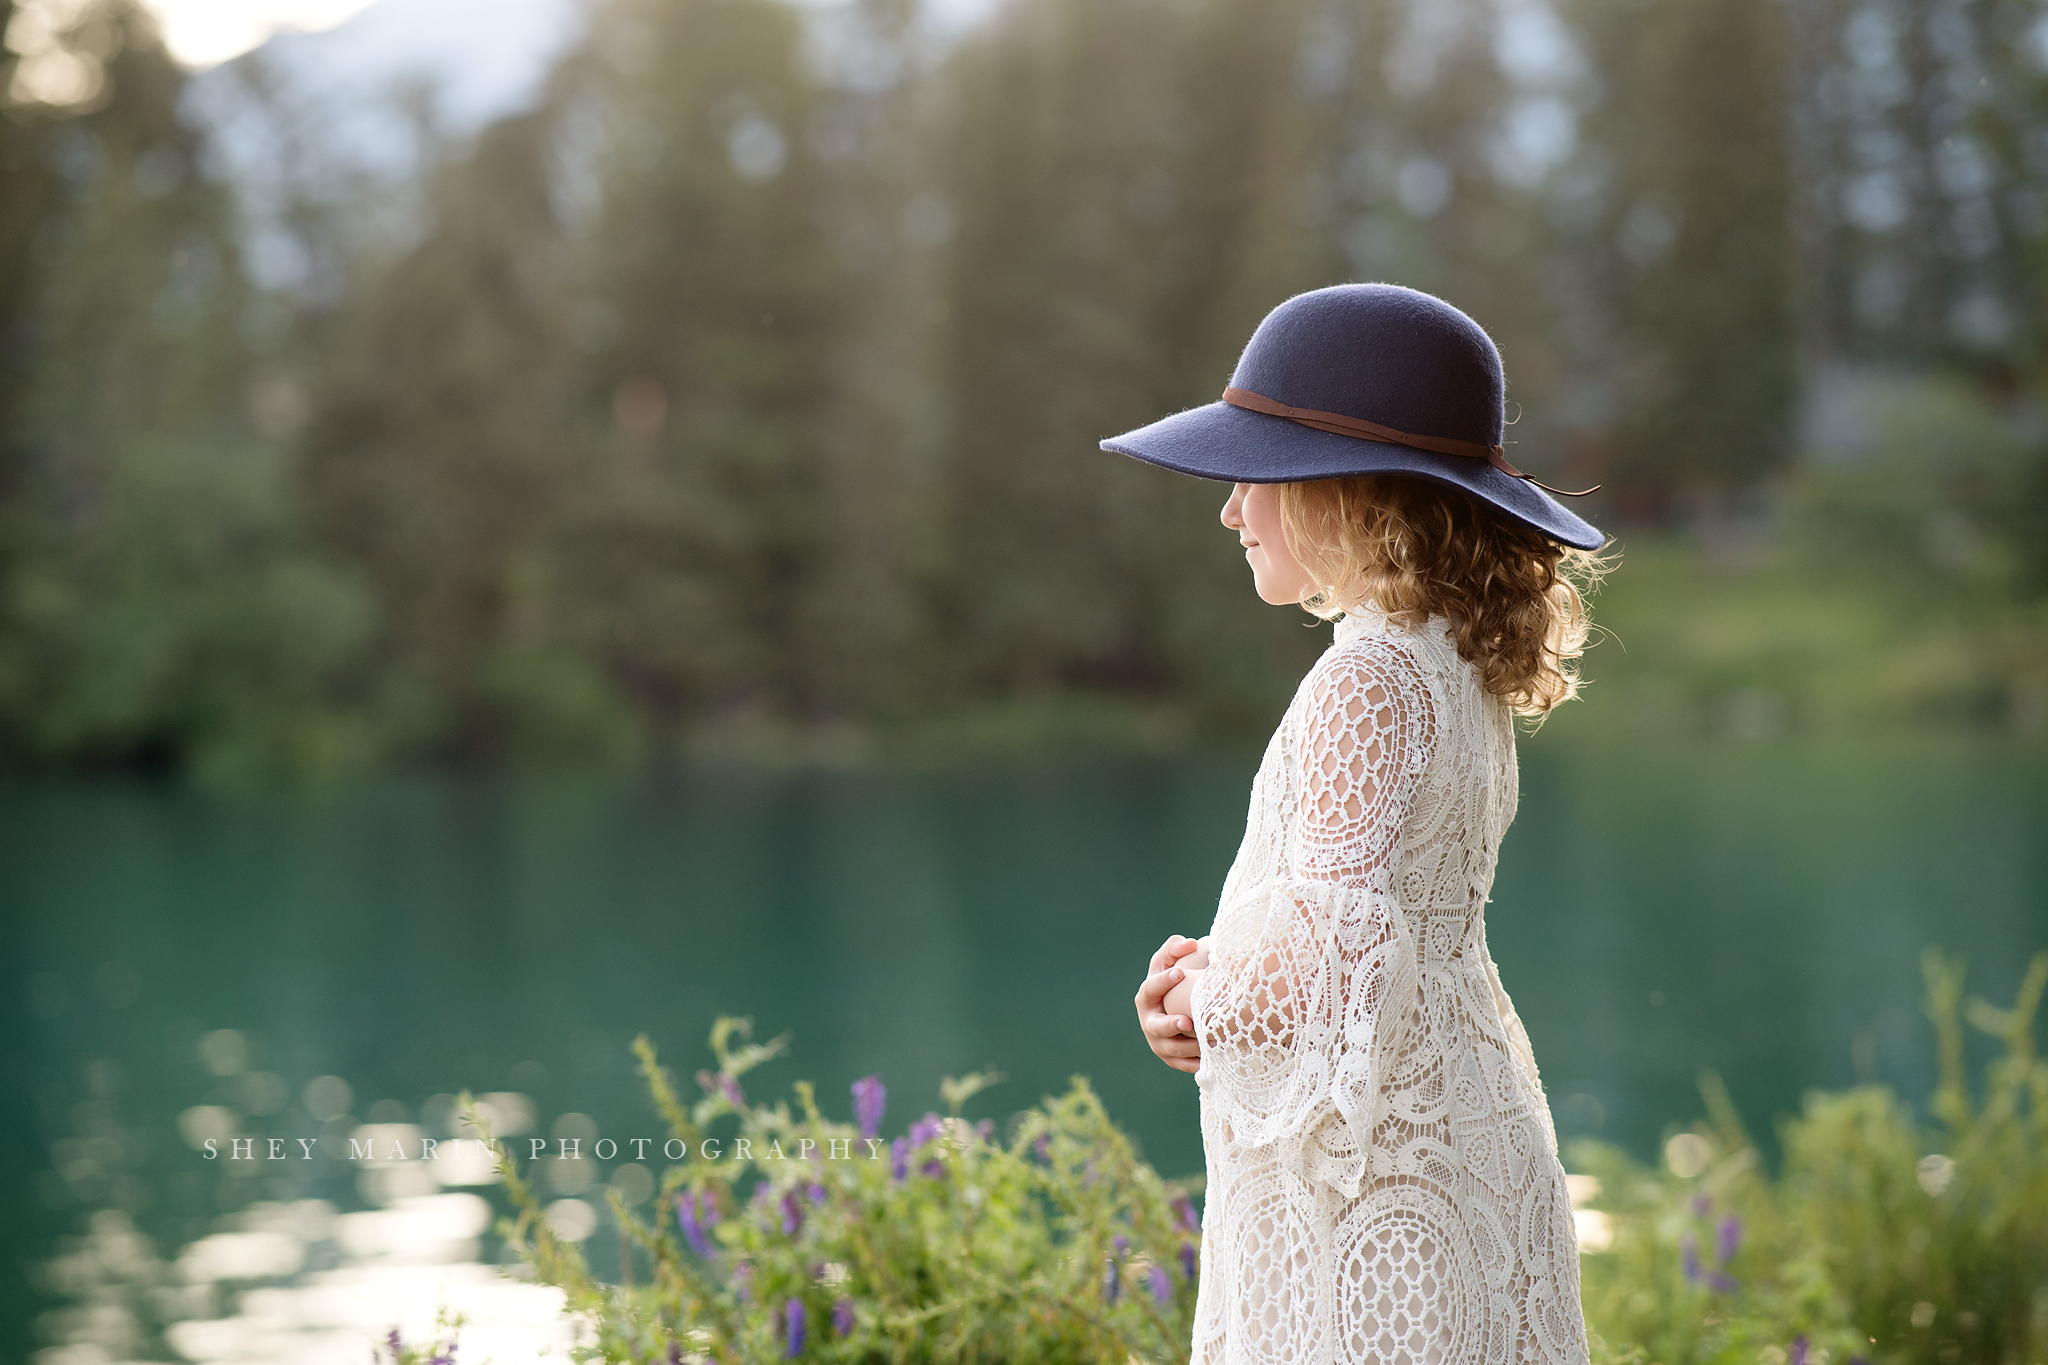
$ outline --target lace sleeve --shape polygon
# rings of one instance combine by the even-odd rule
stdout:
[[[1194,1006],[1204,1054],[1202,1080],[1229,1102],[1237,1141],[1252,1145],[1275,1142],[1303,1173],[1355,1194],[1364,1169],[1362,1141],[1374,1128],[1380,1080],[1408,1010],[1385,1008],[1391,993],[1414,990],[1413,942],[1391,896],[1393,850],[1435,735],[1429,693],[1412,659],[1383,636],[1334,652],[1311,674],[1291,716],[1296,766],[1282,874],[1250,890],[1221,916]]]

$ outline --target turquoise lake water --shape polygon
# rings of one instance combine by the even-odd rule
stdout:
[[[0,1360],[19,1358],[37,1307],[25,1270],[96,1201],[125,1202],[166,1249],[204,1233],[213,1215],[251,1197],[359,1199],[352,1172],[309,1166],[226,1182],[181,1138],[176,1119],[195,1104],[277,1109],[252,1131],[315,1132],[300,1096],[315,1076],[344,1078],[354,1119],[417,1120],[433,1096],[466,1089],[530,1094],[544,1130],[561,1113],[587,1114],[607,1136],[658,1136],[626,1046],[644,1030],[685,1077],[708,1060],[703,1039],[718,1013],[751,1014],[761,1036],[793,1032],[792,1054],[749,1079],[758,1094],[807,1076],[842,1114],[850,1081],[874,1071],[888,1084],[892,1130],[936,1105],[939,1078],[991,1065],[1009,1078],[969,1107],[1000,1118],[1085,1073],[1164,1174],[1200,1169],[1194,1083],[1145,1051],[1129,1003],[1149,953],[1168,932],[1204,932],[1242,827],[1256,751],[1218,750],[1177,757],[843,773],[700,772],[661,779],[396,779],[314,792],[216,794],[123,781],[0,788],[0,907],[6,980],[0,1156],[11,1176],[1,1193]],[[1929,944],[1969,954],[1972,988],[2000,1002],[2048,939],[2048,746],[1992,740],[1564,745],[1542,736],[1523,747],[1521,812],[1504,848],[1488,924],[1492,950],[1531,1036],[1563,1135],[1596,1135],[1650,1155],[1668,1128],[1698,1115],[1698,1072],[1717,1069],[1760,1134],[1810,1089],[1878,1079],[1921,1101],[1931,1084],[1932,1037],[1920,1013],[1919,951]],[[234,1030],[242,1055],[222,1054],[219,1030]]]

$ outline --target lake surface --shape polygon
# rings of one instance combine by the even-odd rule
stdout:
[[[936,1106],[939,1078],[991,1065],[1009,1078],[968,1110],[1001,1118],[1085,1073],[1164,1174],[1194,1173],[1201,1161],[1193,1080],[1156,1064],[1137,1035],[1130,1002],[1148,953],[1170,932],[1204,932],[1241,829],[1256,751],[1224,750],[1176,757],[918,771],[779,774],[714,770],[656,780],[545,777],[391,780],[314,792],[217,794],[118,781],[0,788],[0,970],[5,970],[0,1207],[0,1360],[25,1356],[36,1299],[23,1272],[98,1203],[125,1203],[166,1253],[253,1199],[365,1203],[357,1173],[331,1163],[279,1162],[277,1172],[229,1180],[181,1137],[178,1115],[203,1104],[249,1113],[244,1132],[318,1133],[302,1096],[316,1076],[347,1082],[350,1120],[419,1121],[434,1096],[466,1089],[531,1095],[542,1131],[571,1111],[616,1137],[659,1136],[627,1047],[644,1030],[684,1078],[709,1060],[703,1040],[719,1013],[753,1015],[759,1036],[793,1033],[792,1054],[749,1078],[757,1095],[812,1077],[827,1107],[845,1114],[850,1081],[877,1072],[888,1084],[891,1131]],[[1718,1069],[1760,1136],[1813,1089],[1875,1078],[1920,1101],[1931,1085],[1931,1035],[1920,1014],[1919,952],[1929,944],[1969,954],[1972,989],[2001,1002],[2048,939],[2048,746],[2001,739],[1569,746],[1542,736],[1523,746],[1521,811],[1504,848],[1488,924],[1492,952],[1530,1033],[1563,1134],[1595,1135],[1651,1156],[1666,1130],[1699,1114],[1698,1072]]]

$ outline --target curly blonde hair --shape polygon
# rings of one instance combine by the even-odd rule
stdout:
[[[1498,514],[1467,494],[1424,479],[1398,476],[1360,476],[1280,485],[1279,506],[1290,549],[1321,587],[1301,605],[1322,620],[1343,614],[1343,603],[1372,602],[1400,625],[1422,625],[1432,614],[1448,617],[1459,656],[1477,667],[1482,686],[1521,716],[1540,718],[1580,691],[1577,663],[1593,625],[1584,599],[1613,564],[1611,555],[1567,547],[1532,528]]]

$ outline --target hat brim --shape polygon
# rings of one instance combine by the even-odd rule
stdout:
[[[1102,442],[1100,448],[1196,477],[1227,482],[1279,483],[1376,474],[1401,474],[1425,478],[1469,494],[1566,545],[1585,550],[1596,550],[1606,541],[1603,533],[1527,480],[1515,478],[1478,459],[1440,455],[1410,447],[1337,434],[1218,401],[1176,414]]]

